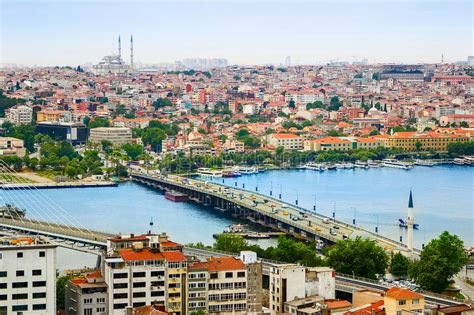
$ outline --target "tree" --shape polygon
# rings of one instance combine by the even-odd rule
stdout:
[[[236,253],[238,253],[242,250],[247,249],[248,245],[247,241],[240,235],[231,233],[225,233],[217,236],[216,240],[213,246],[215,249],[225,251]]]
[[[385,274],[388,264],[388,257],[383,248],[377,245],[375,241],[365,238],[357,237],[354,239],[348,239],[335,242],[337,243],[326,251],[327,263],[337,271],[343,273],[375,279],[377,274]]]
[[[411,272],[410,272],[416,283],[426,290],[437,292],[441,292],[448,287],[450,278],[459,272],[466,263],[468,259],[465,252],[463,241],[457,236],[445,231],[437,238],[430,241],[421,252],[419,260],[415,262]]]
[[[409,259],[403,255],[399,252],[397,253],[392,255],[390,263],[390,267],[389,270],[392,275],[396,277],[406,277],[408,274],[410,263]]]
[[[124,151],[125,151],[132,161],[136,161],[139,156],[144,153],[143,148],[143,146],[139,144],[124,144],[122,147]]]
[[[67,283],[71,278],[70,276],[61,276],[56,279],[56,308],[59,310],[63,310],[65,306],[65,287]]]
[[[155,109],[155,110],[159,108],[173,106],[173,103],[167,98],[162,98],[160,97],[152,103],[152,105]]]
[[[372,130],[369,134],[369,136],[373,136],[378,135],[380,134],[378,130]]]
[[[111,152],[112,148],[113,145],[111,141],[107,140],[102,140],[101,143],[101,145],[103,152],[107,153],[107,154]]]
[[[416,141],[415,146],[417,151],[419,151],[421,149],[422,145],[423,144],[419,141]]]
[[[342,105],[339,100],[339,97],[337,96],[333,96],[330,101],[330,104],[328,108],[329,111],[335,111],[339,110],[339,109]]]
[[[288,107],[291,108],[295,109],[294,108],[296,107],[295,102],[294,100],[290,100],[288,103]]]
[[[166,137],[166,132],[159,128],[146,128],[144,132],[143,131],[142,140],[144,145],[150,145],[153,151],[158,152],[161,150],[161,143]]]
[[[95,117],[89,121],[88,125],[90,129],[101,127],[109,127],[109,122],[107,118],[97,117]]]
[[[74,166],[69,165],[65,167],[65,173],[68,177],[73,178],[77,176],[77,172],[76,168],[72,167]]]
[[[469,124],[465,121],[461,121],[459,126],[462,128],[469,128]]]
[[[325,106],[322,101],[316,101],[312,103],[309,103],[306,105],[306,109],[309,110],[315,108],[320,108],[324,109],[325,107]]]

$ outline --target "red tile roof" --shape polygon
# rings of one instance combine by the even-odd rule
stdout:
[[[410,290],[397,287],[393,287],[386,291],[385,296],[397,299],[418,299],[423,298],[423,295],[417,293]]]
[[[207,260],[208,270],[212,271],[238,270],[246,268],[245,267],[244,263],[239,259],[232,257],[212,257]]]
[[[164,253],[156,252],[152,252],[151,250],[147,249],[143,249],[138,251],[131,249],[121,249],[120,251],[119,249],[119,254],[122,258],[123,260],[128,261],[132,261],[153,260],[158,260],[163,259],[165,258],[163,254]]]
[[[186,258],[183,253],[182,253],[178,251],[167,251],[161,253],[166,260],[166,261],[171,262],[179,262],[186,261]]]

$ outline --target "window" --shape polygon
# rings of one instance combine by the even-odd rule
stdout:
[[[115,293],[114,295],[114,299],[118,299],[127,298],[128,296],[128,294],[126,293]]]
[[[225,274],[225,278],[232,278],[233,277],[233,273],[231,272],[226,272]]]
[[[419,299],[413,299],[412,302],[412,304],[419,304]]]
[[[105,307],[100,307],[96,309],[96,312],[99,313],[105,313]]]
[[[46,304],[33,304],[33,310],[45,310],[46,308]]]
[[[397,304],[402,305],[406,305],[406,300],[399,300],[399,303]]]
[[[46,292],[40,292],[38,293],[33,293],[33,299],[41,298],[45,298],[46,296]]]
[[[0,301],[5,300],[7,300],[7,296],[5,293],[4,295],[0,295]]]
[[[142,298],[146,297],[146,292],[134,292],[133,295],[134,298]]]
[[[86,308],[83,310],[83,314],[86,315],[92,315],[92,308]]]
[[[0,289],[6,289],[7,287],[7,283],[0,283]]]
[[[24,276],[24,270],[18,270],[17,269],[16,274],[17,277]]]
[[[146,283],[144,282],[136,282],[134,283],[133,284],[133,288],[141,288],[146,286]]]
[[[120,279],[127,278],[128,276],[128,274],[126,273],[115,273],[114,275],[114,279]]]
[[[129,305],[126,303],[117,303],[119,304],[114,304],[114,309],[123,309]]]
[[[237,275],[237,277],[245,277],[245,272],[238,272]]]
[[[105,298],[97,298],[97,303],[105,303]]]
[[[39,253],[39,257],[45,257],[45,251],[40,251]]]
[[[140,307],[146,305],[146,302],[136,302],[138,303],[133,303],[133,307]]]
[[[152,291],[151,294],[152,297],[163,296],[164,296],[164,291]]]
[[[33,270],[32,273],[33,276],[40,276],[42,274],[42,270]]]
[[[28,287],[28,282],[13,282],[12,284],[12,288],[24,288]]]
[[[214,273],[210,274],[210,279],[218,279],[218,274],[217,273]]]
[[[15,300],[26,299],[28,298],[28,294],[26,293],[23,293],[19,294],[12,294],[12,299]]]
[[[85,298],[84,300],[84,304],[92,304],[92,298]]]
[[[145,277],[146,275],[146,273],[144,272],[134,272],[133,275],[134,278],[138,278]]]
[[[17,258],[23,258],[23,252],[17,252]]]
[[[119,289],[128,288],[128,283],[114,283],[114,289]]]
[[[28,310],[28,305],[16,305],[12,306],[12,311],[24,311]]]
[[[46,281],[33,281],[33,287],[45,287],[46,285]]]
[[[0,271],[0,277],[7,277],[7,271]]]

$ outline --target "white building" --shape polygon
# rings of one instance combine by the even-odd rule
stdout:
[[[21,139],[14,138],[10,137],[0,137],[0,156],[8,156],[15,155],[19,157],[24,157],[26,153],[26,149],[24,147],[24,141]]]
[[[268,145],[277,148],[281,146],[286,150],[299,150],[303,149],[303,142],[302,138],[294,134],[286,133],[280,133],[278,134],[272,134],[268,136]]]
[[[15,236],[13,237],[4,237],[0,238],[0,313],[13,314],[48,314],[52,315],[56,314],[56,246],[39,237],[25,237]]]
[[[107,309],[107,287],[100,271],[95,271],[76,277],[75,277],[68,282],[65,287],[65,315],[103,315],[108,314]]]
[[[273,265],[270,270],[269,306],[270,310],[273,314],[281,314],[284,310],[284,303],[290,301],[316,295],[326,299],[335,299],[335,275],[333,269],[326,267],[306,267],[293,264]]]
[[[90,129],[89,142],[94,143],[100,143],[104,140],[109,141],[114,145],[122,145],[128,143],[132,143],[132,132],[130,128],[120,127],[100,127],[96,128]]]
[[[6,118],[15,125],[27,124],[31,123],[33,115],[33,109],[28,106],[24,105],[20,105],[8,109],[6,112]]]

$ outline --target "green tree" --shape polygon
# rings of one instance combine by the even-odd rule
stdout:
[[[132,161],[136,161],[139,156],[144,153],[143,148],[143,146],[139,144],[124,144],[122,147],[124,151],[125,151]]]
[[[161,150],[161,143],[166,137],[166,132],[159,128],[146,128],[142,136],[142,141],[145,146],[150,145],[153,151],[158,152]]]
[[[463,241],[457,236],[445,231],[437,238],[430,241],[421,252],[419,261],[415,261],[411,274],[417,284],[421,286],[423,289],[435,292],[441,292],[447,288],[451,277],[459,272],[466,263],[467,259]]]
[[[340,101],[338,96],[333,96],[330,101],[330,104],[328,108],[329,111],[335,111],[339,110],[339,109],[342,105]]]
[[[107,140],[102,140],[101,143],[101,147],[103,151],[103,152],[107,153],[107,154],[111,152],[112,148],[113,145],[111,141]]]
[[[88,125],[90,129],[101,127],[108,127],[110,126],[108,118],[96,117],[89,121]]]
[[[293,109],[297,106],[296,105],[294,100],[290,100],[288,103],[288,107],[290,108],[294,108]]]
[[[217,236],[214,244],[213,247],[218,250],[226,251],[235,253],[239,253],[241,250],[245,250],[248,246],[247,242],[241,235],[229,233],[224,233]]]
[[[459,126],[462,128],[469,128],[469,124],[465,121],[461,121]]]
[[[152,105],[155,109],[155,110],[159,108],[173,106],[172,102],[167,98],[162,98],[160,97],[152,103]]]
[[[421,149],[422,145],[423,144],[419,141],[416,141],[415,146],[417,151],[419,151]]]
[[[354,239],[348,239],[335,242],[337,243],[326,251],[327,263],[337,271],[343,273],[350,274],[375,279],[377,274],[384,274],[388,266],[388,261],[389,259],[383,248],[377,245],[375,241],[365,238],[357,237]]]
[[[389,270],[392,275],[396,277],[406,277],[408,274],[409,269],[410,265],[410,260],[399,252],[397,253],[392,255],[390,263],[390,267]]]
[[[60,276],[62,277],[57,277],[56,282],[56,308],[59,310],[64,310],[65,304],[65,287],[68,282],[71,278],[70,276]]]

